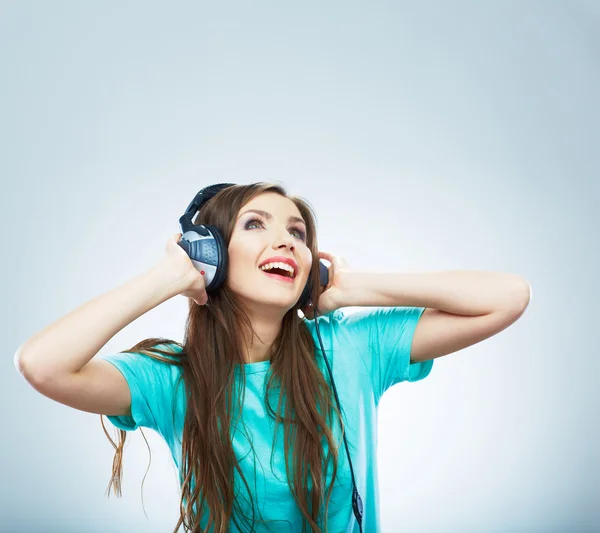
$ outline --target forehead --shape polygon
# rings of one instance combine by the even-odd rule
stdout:
[[[241,213],[249,209],[258,209],[269,212],[275,216],[280,216],[286,218],[289,216],[294,216],[301,217],[301,214],[297,206],[289,199],[277,193],[271,192],[266,192],[258,195],[245,204],[240,210]]]

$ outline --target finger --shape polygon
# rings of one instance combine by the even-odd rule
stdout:
[[[319,257],[323,258],[332,263],[335,256],[332,254],[328,252],[322,251],[318,251],[318,253]]]

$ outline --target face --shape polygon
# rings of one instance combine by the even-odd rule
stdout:
[[[251,306],[262,305],[279,308],[285,313],[296,304],[300,297],[308,277],[312,261],[312,254],[306,243],[306,225],[301,221],[302,217],[297,207],[291,200],[273,192],[267,192],[259,195],[251,200],[241,208],[238,214],[228,248],[229,258],[227,280],[230,288],[244,301]],[[259,267],[264,262],[278,256],[294,260],[296,274],[293,280],[283,280],[262,271]],[[257,213],[250,210],[257,210],[265,213]]]

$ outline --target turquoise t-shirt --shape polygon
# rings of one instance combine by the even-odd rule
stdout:
[[[424,310],[420,307],[373,307],[345,314],[340,310],[318,317],[320,334],[333,375],[344,419],[357,488],[363,502],[363,532],[375,533],[380,531],[377,455],[377,409],[382,395],[388,388],[402,381],[414,382],[425,378],[432,370],[433,360],[410,364],[410,350],[416,325]],[[287,483],[283,439],[283,428],[280,423],[276,436],[274,422],[267,413],[264,401],[265,384],[271,361],[245,364],[246,386],[242,415],[245,431],[232,430],[233,444],[240,467],[251,490],[255,511],[255,532],[301,532],[302,518]],[[129,384],[132,400],[132,417],[107,416],[118,429],[134,430],[141,426],[156,430],[167,443],[178,471],[181,463],[181,440],[185,411],[185,391],[179,368],[136,353],[122,353],[97,356],[110,362],[120,370]],[[328,528],[331,533],[354,533],[359,531],[351,506],[352,484],[349,466],[339,424],[333,424],[332,433],[339,444],[338,472],[329,506]],[[317,348],[317,361],[328,383],[329,375],[322,357],[314,321],[304,318]],[[247,498],[246,486],[240,481],[242,498]],[[244,507],[247,516],[251,516],[251,507]],[[248,437],[254,446],[256,458],[252,453]],[[272,407],[276,409],[278,402],[271,400]],[[330,482],[331,468],[325,481]],[[181,350],[177,345],[171,345],[174,350]]]

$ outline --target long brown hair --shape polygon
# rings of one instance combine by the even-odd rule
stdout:
[[[218,290],[208,294],[208,304],[199,307],[190,299],[183,344],[163,338],[146,338],[128,350],[168,363],[181,366],[186,393],[186,411],[182,437],[180,517],[174,532],[183,524],[185,531],[197,532],[213,530],[218,533],[229,531],[229,521],[233,520],[239,526],[238,518],[244,518],[234,496],[234,468],[238,471],[250,496],[250,490],[235,456],[229,429],[241,412],[245,379],[243,354],[244,332],[252,332],[251,322],[226,282]],[[334,413],[343,435],[344,429],[340,413],[332,399],[332,391],[320,368],[312,335],[298,313],[299,301],[283,318],[281,330],[272,345],[270,354],[271,366],[265,394],[265,402],[269,416],[284,426],[284,448],[287,478],[290,490],[303,516],[303,529],[320,533],[327,530],[327,511],[337,471],[339,442],[335,442],[331,430]],[[318,250],[316,234],[316,217],[309,203],[301,197],[288,195],[282,185],[262,182],[246,185],[235,185],[223,190],[201,207],[194,224],[211,224],[220,230],[228,247],[239,209],[254,197],[265,192],[274,192],[289,198],[298,208],[307,225],[307,246],[312,250],[312,302],[318,295]],[[127,432],[119,429],[118,445],[111,439],[102,422],[105,433],[115,448],[112,477],[108,487],[108,496],[112,487],[117,495],[121,497],[122,457]],[[235,407],[233,389],[235,384],[234,365],[239,365],[242,381]],[[275,388],[281,390],[276,412],[269,402],[270,392]],[[167,343],[181,347],[180,354],[158,349],[157,345]],[[209,513],[208,529],[200,530],[200,521],[205,508]],[[332,466],[331,482],[324,493],[325,477]],[[254,503],[252,503],[252,517],[247,531],[254,525]],[[286,407],[281,417],[282,402]],[[324,447],[326,443],[328,452],[325,458]],[[310,476],[312,487],[307,488]]]

